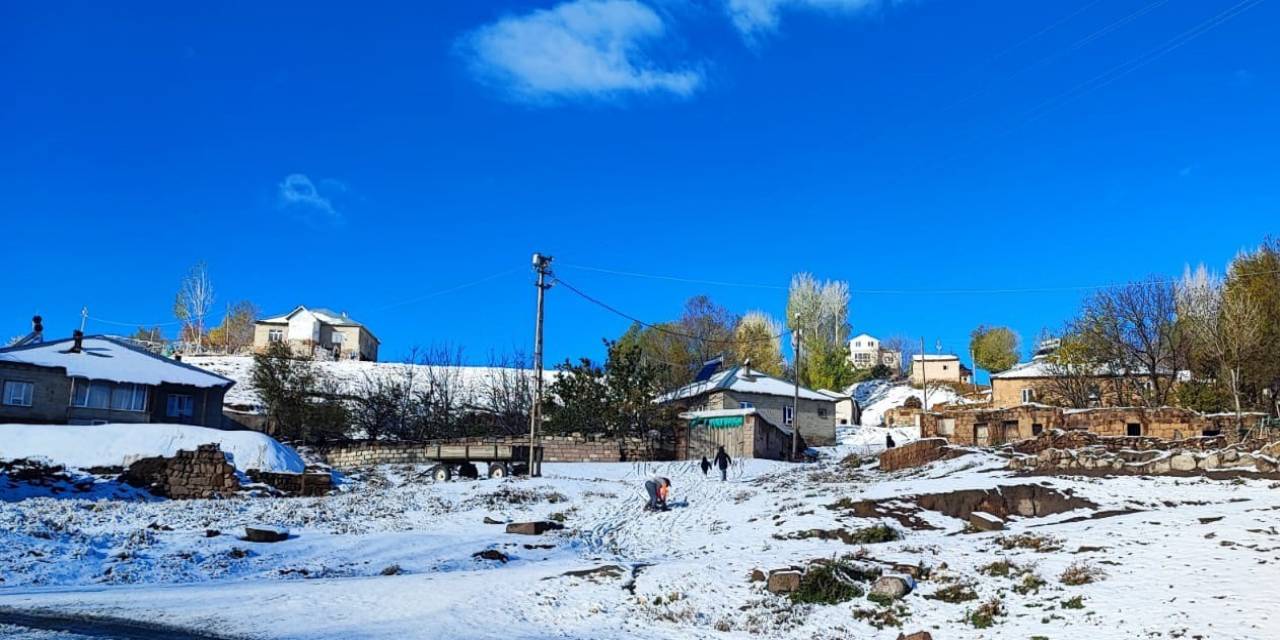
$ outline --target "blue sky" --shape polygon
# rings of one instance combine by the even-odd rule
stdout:
[[[383,339],[383,359],[398,359],[411,345],[450,341],[479,363],[492,351],[531,346],[534,290],[528,264],[532,251],[550,253],[564,280],[638,317],[672,319],[688,296],[704,292],[737,312],[760,308],[781,315],[785,284],[797,270],[851,283],[854,332],[915,335],[957,350],[978,323],[1009,324],[1029,340],[1041,327],[1058,325],[1076,309],[1082,290],[951,294],[953,290],[1063,289],[1179,272],[1189,262],[1220,268],[1239,250],[1280,229],[1280,126],[1279,3],[1254,0],[1054,1],[842,0],[580,0],[576,2],[358,3],[28,3],[6,5],[0,24],[0,132],[0,209],[6,221],[4,322],[9,335],[22,332],[29,314],[43,313],[51,335],[69,334],[85,304],[94,318],[129,323],[168,323],[177,282],[192,262],[207,260],[221,303],[249,298],[270,314],[304,304],[347,310]],[[548,293],[547,358],[600,354],[600,338],[622,333],[628,322],[557,288]],[[621,276],[581,267],[758,285],[743,287]],[[95,320],[90,331],[128,330]]]

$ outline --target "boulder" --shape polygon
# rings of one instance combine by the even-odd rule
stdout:
[[[980,531],[999,531],[1004,529],[1004,521],[998,517],[986,512],[974,511],[969,515],[969,524]]]
[[[764,582],[767,578],[764,572],[759,569],[753,569],[750,575],[750,582]]]
[[[1223,464],[1221,453],[1213,452],[1200,460],[1199,467],[1200,469],[1208,471],[1215,470],[1222,468]]]
[[[1143,470],[1145,473],[1152,474],[1168,474],[1171,468],[1170,458],[1164,457],[1152,461],[1143,466]]]
[[[1259,455],[1255,457],[1254,468],[1261,473],[1273,473],[1277,471],[1278,465],[1276,459],[1265,455]]]
[[[926,631],[920,631],[909,634],[900,633],[897,640],[933,640],[931,634]]]
[[[473,558],[500,562],[504,564],[509,561],[509,557],[505,554],[495,549],[490,549],[478,552],[473,554]]]
[[[498,520],[493,518],[489,516],[485,516],[483,519],[483,523],[493,525],[506,524],[505,521]]]
[[[914,586],[914,581],[908,576],[887,575],[879,578],[872,584],[869,593],[870,596],[886,597],[894,600],[899,599],[910,593]]]
[[[205,537],[216,537],[222,534],[218,529],[206,529],[205,533]]]
[[[559,523],[552,521],[536,521],[532,522],[510,523],[506,525],[506,533],[512,534],[529,535],[540,535],[547,531],[564,529],[564,526]]]
[[[802,572],[795,570],[788,569],[771,571],[767,579],[766,588],[771,592],[777,594],[788,594],[797,590],[801,584]]]
[[[271,543],[283,541],[289,539],[289,529],[281,527],[253,525],[255,526],[245,526],[245,540],[251,542]]]
[[[1197,466],[1197,460],[1194,454],[1188,452],[1184,452],[1173,455],[1169,460],[1170,468],[1174,471],[1186,472],[1196,470]]]
[[[892,572],[899,573],[910,576],[913,579],[917,580],[922,578],[925,571],[920,565],[915,564],[896,563],[892,565]]]

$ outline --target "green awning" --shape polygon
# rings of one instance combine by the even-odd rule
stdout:
[[[732,428],[741,427],[745,419],[741,416],[721,416],[719,417],[711,417],[695,418],[690,421],[690,427],[727,428]]]

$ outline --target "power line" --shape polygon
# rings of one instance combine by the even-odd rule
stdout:
[[[1041,287],[937,289],[849,289],[850,293],[877,295],[949,295],[954,294],[973,295],[1083,291],[1119,288],[1133,283],[1118,283]],[[577,265],[563,265],[577,269],[636,278],[692,283],[780,290],[788,290],[788,287],[767,284],[732,282],[615,270]],[[1164,280],[1142,280],[1137,282],[1148,284],[1176,284],[1182,281],[1181,277]],[[1280,273],[1280,269],[1246,274],[1240,274],[1236,277],[1253,277]],[[650,325],[617,310],[606,306],[611,311],[645,325]],[[580,295],[584,295],[562,280],[556,279]],[[605,304],[593,299],[589,299],[597,304]]]
[[[696,341],[706,344],[736,344],[760,342],[771,342],[782,339],[783,334],[740,340],[734,338],[718,339],[694,335],[668,329],[660,324],[644,321],[584,292],[558,277],[554,277],[554,282],[563,286],[580,297],[613,313],[649,329],[675,337]]]
[[[104,319],[94,316],[87,316],[89,320],[100,323],[112,325],[136,328],[147,328],[167,326],[174,326],[184,324],[182,321],[174,321],[155,323],[142,323],[122,322]]]
[[[405,305],[411,305],[416,302],[421,302],[437,296],[444,296],[445,293],[452,293],[497,279],[505,275],[509,275],[525,269],[518,265],[517,268],[509,269],[491,275],[487,275],[482,278],[437,291],[397,302],[393,302],[388,305],[372,308],[369,310],[370,314],[375,314],[380,311],[386,311],[390,308],[401,307]]]

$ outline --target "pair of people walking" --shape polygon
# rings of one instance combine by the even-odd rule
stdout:
[[[719,468],[722,481],[727,481],[727,470],[731,463],[731,459],[725,450],[723,446],[720,446],[714,458],[714,467]],[[703,456],[701,466],[704,476],[708,474],[713,465],[713,463]]]

